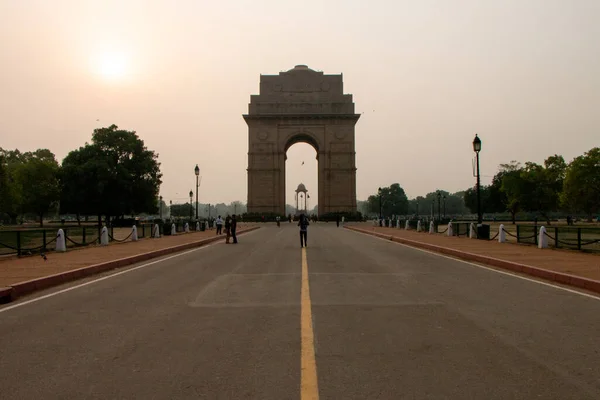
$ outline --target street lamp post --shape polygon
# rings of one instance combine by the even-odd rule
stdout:
[[[195,171],[196,179],[196,220],[198,220],[198,198],[199,180],[199,176],[200,170],[198,166],[199,165],[196,165],[194,171]]]
[[[476,169],[477,177],[477,205],[478,221],[478,225],[483,223],[482,222],[481,200],[480,169],[480,165],[479,156],[481,149],[481,141],[477,134],[476,135],[473,141],[473,149],[476,154],[476,165],[477,171]]]
[[[443,217],[445,220],[446,216],[446,195],[443,195]]]
[[[419,214],[419,202],[417,199],[416,204],[416,216],[418,220]]]
[[[173,219],[172,210],[172,200],[170,200],[170,206],[169,210],[170,218]]]
[[[192,219],[193,215],[193,203],[192,205],[193,197],[193,192],[191,189],[189,193],[190,201],[190,219]]]
[[[382,190],[380,186],[378,190],[379,202],[379,215],[380,227],[382,223]]]
[[[163,200],[162,196],[159,196],[159,217],[162,221],[162,198]]]
[[[437,193],[438,205],[438,221],[441,221],[441,196],[442,196],[440,191],[438,189]]]

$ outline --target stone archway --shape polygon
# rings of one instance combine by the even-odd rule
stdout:
[[[260,94],[251,96],[248,114],[243,115],[249,129],[248,176],[248,212],[285,214],[285,161],[288,148],[299,141],[311,144],[317,152],[318,168],[318,215],[334,212],[356,212],[355,125],[361,115],[355,114],[352,95],[343,93],[342,75],[326,75],[301,64],[290,70],[274,75],[260,75]]]

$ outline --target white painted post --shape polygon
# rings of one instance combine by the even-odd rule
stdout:
[[[546,230],[545,226],[542,226],[540,229],[538,239],[538,247],[541,249],[548,248],[548,242],[546,234]]]
[[[107,246],[109,242],[108,231],[107,227],[105,226],[104,225],[101,231],[101,240],[100,244],[103,246]]]
[[[186,222],[185,225],[184,230],[185,228],[185,232],[189,232],[189,223]]]
[[[174,235],[176,235],[176,227],[174,223],[172,223],[171,229],[171,233],[172,237]]]
[[[200,231],[200,223],[198,220],[196,223],[196,231]]]
[[[502,223],[499,227],[499,231],[498,238],[499,243],[505,243],[506,241],[506,233],[504,229],[504,225]]]
[[[405,226],[405,230],[409,230],[409,220],[406,220]]]
[[[401,229],[400,219],[399,217],[396,221],[396,227],[397,229]]]
[[[138,237],[137,228],[135,225],[132,228],[131,242],[132,241],[138,241]]]
[[[471,223],[470,226],[469,238],[474,239],[472,238],[476,238],[476,234],[475,225],[474,223]]]
[[[345,218],[346,217],[342,216],[341,221],[341,225],[343,226],[345,222]]]
[[[429,230],[429,234],[433,234],[434,232],[434,223],[432,220],[430,223]]]
[[[447,236],[453,236],[453,227],[452,222],[450,222],[448,223]]]
[[[153,233],[153,237],[156,238],[160,238],[160,230],[158,224],[155,224],[154,226]]]
[[[55,249],[58,252],[65,252],[66,250],[66,246],[65,237],[63,229],[59,229],[57,233],[57,238],[56,242]]]
[[[417,225],[417,232],[421,232],[422,231],[421,220],[418,220]]]

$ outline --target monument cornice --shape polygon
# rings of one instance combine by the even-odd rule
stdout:
[[[294,119],[310,120],[329,119],[348,119],[358,121],[361,115],[362,114],[243,114],[243,118],[247,121],[250,120],[273,119],[287,119],[285,120]]]

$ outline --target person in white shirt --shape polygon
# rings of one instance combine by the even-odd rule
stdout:
[[[217,235],[221,235],[222,233],[223,220],[222,219],[220,215],[219,215],[216,220],[216,233]]]

